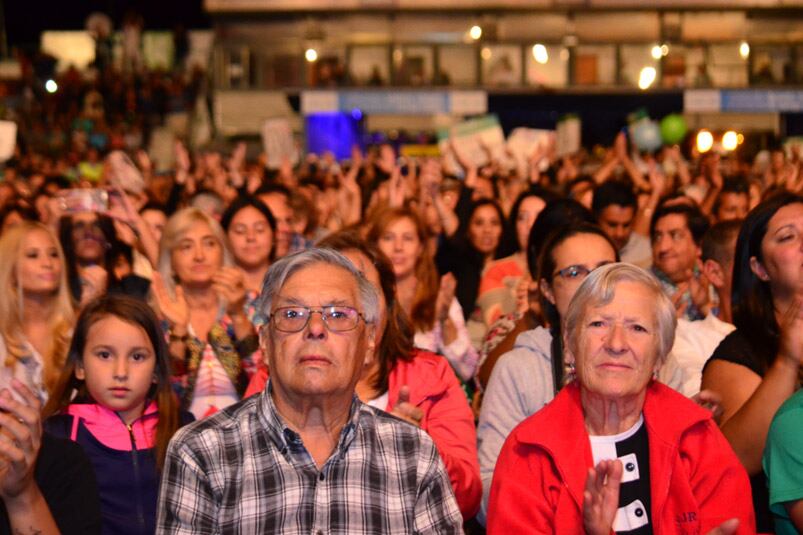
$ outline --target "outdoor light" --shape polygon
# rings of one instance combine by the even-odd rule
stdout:
[[[749,56],[750,52],[750,48],[749,44],[745,41],[742,41],[739,47],[739,53],[742,58],[745,59]]]
[[[314,62],[318,59],[318,55],[317,51],[313,48],[308,48],[305,52],[305,59],[310,63]]]
[[[712,134],[707,130],[701,130],[698,134],[696,138],[696,145],[699,152],[702,153],[708,152],[713,146],[714,139]]]
[[[722,141],[722,146],[726,151],[732,151],[736,149],[738,145],[738,134],[734,131],[727,131],[723,134]]]
[[[53,80],[52,79],[48,79],[45,84],[45,88],[48,93],[54,93],[57,91],[58,87],[57,83]]]
[[[474,40],[478,40],[481,38],[482,34],[482,28],[478,25],[473,25],[469,31],[469,36]]]
[[[533,56],[536,62],[542,64],[546,64],[548,61],[548,52],[546,48],[543,44],[535,44],[532,49]]]
[[[645,67],[640,70],[638,85],[640,89],[645,90],[651,86],[655,80],[657,75],[657,70],[653,67]]]

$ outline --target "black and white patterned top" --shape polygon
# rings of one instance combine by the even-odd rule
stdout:
[[[617,533],[632,535],[649,535],[653,533],[650,520],[651,502],[649,467],[649,454],[647,430],[642,415],[634,426],[621,434],[608,436],[589,436],[595,465],[604,460],[620,459],[623,467],[623,472],[619,495],[619,507],[614,521],[613,530]]]
[[[446,470],[432,441],[424,431],[353,398],[349,423],[343,429],[334,452],[319,471],[299,436],[284,424],[271,398],[269,385],[261,395],[253,396],[215,415],[180,429],[170,443],[161,482],[157,530],[161,534],[240,533],[331,534],[420,533],[460,533],[462,520]]]

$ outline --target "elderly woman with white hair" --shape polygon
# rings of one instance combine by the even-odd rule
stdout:
[[[243,273],[234,267],[223,230],[215,220],[197,208],[185,208],[171,216],[164,228],[160,246],[158,273],[154,273],[153,288],[154,304],[167,325],[169,336],[169,345],[176,382],[181,393],[182,405],[200,419],[240,400],[250,374],[255,368],[251,355],[259,347],[256,333],[245,312],[246,289]]]
[[[496,465],[490,497],[488,533],[587,533],[591,535],[617,533],[756,533],[748,476],[708,411],[653,379],[672,345],[676,323],[674,307],[652,275],[632,264],[616,263],[597,268],[584,281],[574,296],[564,319],[565,360],[576,376],[549,404],[519,425],[508,437]]]

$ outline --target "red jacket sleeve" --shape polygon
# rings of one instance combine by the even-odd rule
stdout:
[[[517,440],[515,430],[505,442],[495,466],[488,507],[487,534],[542,533],[556,533],[555,508],[560,496],[560,479],[551,461],[545,451],[537,447],[522,444]]]
[[[264,365],[260,365],[257,369],[256,373],[254,373],[245,391],[243,398],[247,398],[254,394],[261,393],[266,387],[268,379],[268,370]]]

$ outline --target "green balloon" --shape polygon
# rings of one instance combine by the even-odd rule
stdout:
[[[665,144],[675,144],[680,142],[684,139],[687,132],[687,127],[686,122],[683,116],[679,114],[670,114],[663,118],[660,124],[660,129],[662,138]]]

